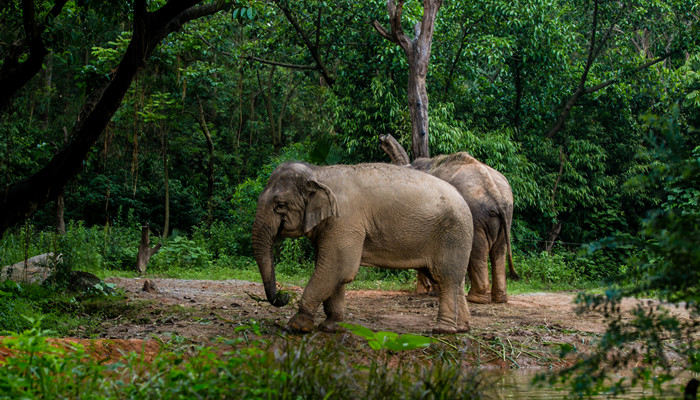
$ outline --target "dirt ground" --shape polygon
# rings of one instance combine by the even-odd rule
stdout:
[[[101,355],[108,358],[122,344],[125,349],[132,347],[147,348],[151,355],[159,348],[153,344],[175,338],[199,344],[215,343],[217,338],[231,338],[239,336],[237,328],[249,325],[254,319],[266,337],[277,338],[287,334],[284,328],[288,320],[295,312],[294,302],[282,308],[275,308],[265,301],[262,284],[233,280],[217,281],[165,279],[148,279],[154,290],[144,291],[145,279],[109,278],[107,282],[113,283],[127,294],[128,301],[141,304],[139,315],[119,317],[104,322],[100,337],[103,341],[90,341],[90,346],[106,346]],[[471,314],[470,321],[472,330],[469,334],[445,339],[453,348],[470,347],[472,361],[484,365],[491,365],[505,368],[546,367],[565,363],[555,356],[560,343],[569,343],[585,351],[606,326],[602,315],[592,314],[577,315],[574,308],[575,293],[531,293],[520,295],[511,295],[507,304],[469,304]],[[437,297],[405,291],[353,290],[347,292],[346,323],[362,325],[375,331],[429,335],[437,314]],[[671,311],[685,318],[689,317],[683,308],[672,307]],[[302,287],[291,287],[286,289],[301,297]],[[623,308],[631,308],[637,300],[630,300],[623,303]],[[320,306],[317,315],[317,323],[323,320],[324,315]]]
[[[104,332],[103,337],[126,339],[147,337],[153,335],[164,337],[175,334],[194,340],[203,340],[218,336],[226,336],[232,333],[227,322],[253,319],[271,321],[281,328],[296,311],[293,302],[282,308],[275,308],[263,300],[265,296],[262,284],[235,280],[216,281],[165,279],[148,279],[157,289],[153,292],[143,291],[145,279],[109,278],[105,280],[124,290],[130,299],[153,301],[147,308],[156,314],[166,305],[193,309],[213,317],[204,322],[200,321],[175,320],[166,316],[152,324],[136,325],[115,325]],[[527,327],[538,327],[589,334],[602,333],[605,327],[602,316],[593,314],[577,315],[574,308],[575,293],[531,293],[510,296],[507,304],[469,304],[471,316],[470,321],[472,329],[481,332],[504,333]],[[362,325],[375,331],[383,330],[400,333],[429,334],[437,314],[438,297],[407,291],[349,290],[347,294],[346,323]],[[288,287],[284,288],[301,296],[303,287]],[[316,323],[320,322],[326,317],[319,306]],[[630,309],[636,301],[631,299],[623,303],[623,308]],[[688,317],[684,309],[673,308],[674,312]],[[654,299],[644,301],[657,303]]]

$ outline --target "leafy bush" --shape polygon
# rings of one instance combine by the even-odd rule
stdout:
[[[161,271],[169,269],[190,269],[201,270],[212,266],[212,259],[211,255],[204,246],[183,236],[176,236],[168,241],[151,259],[149,268]]]
[[[214,259],[218,259],[224,257],[230,257],[239,255],[239,245],[238,238],[240,234],[236,225],[229,222],[216,220],[212,222],[211,226],[207,228],[206,226],[202,225],[194,227],[192,235],[193,240],[204,246]]]
[[[656,161],[649,171],[630,180],[627,185],[659,190],[660,202],[659,207],[650,211],[649,216],[644,222],[638,236],[625,235],[610,239],[597,247],[631,245],[644,250],[629,259],[629,274],[634,277],[632,284],[621,288],[610,288],[602,295],[579,295],[579,312],[599,312],[607,321],[607,328],[595,351],[582,357],[570,368],[549,377],[550,381],[562,380],[570,382],[573,391],[578,397],[587,396],[604,391],[615,394],[625,391],[620,380],[610,376],[622,369],[632,369],[632,383],[639,382],[656,387],[684,370],[697,374],[700,370],[700,351],[697,340],[700,326],[697,322],[700,311],[700,290],[697,284],[700,280],[700,252],[697,241],[700,232],[700,146],[687,146],[681,131],[677,108],[667,117],[647,117],[647,123],[658,135],[652,137],[653,151],[648,155]],[[651,295],[664,302],[681,303],[690,313],[690,320],[681,319],[651,302],[640,303],[631,312],[631,317],[622,313],[620,304],[625,297],[647,297]],[[672,362],[668,352],[676,353],[677,362]],[[660,380],[653,378],[658,371],[662,372]],[[696,128],[688,130],[690,134],[698,133]]]
[[[277,262],[275,266],[276,270],[283,274],[294,275],[302,274],[309,275],[314,268],[313,257],[313,250],[310,242],[306,237],[295,239],[286,239],[282,242]]]
[[[542,252],[537,254],[532,254],[527,257],[518,259],[517,264],[517,271],[521,277],[530,283],[540,284],[547,288],[551,288],[556,285],[561,284],[575,284],[583,279],[572,266],[566,262],[564,255],[553,253]]]
[[[27,318],[33,318],[38,316],[36,311],[35,304],[17,295],[24,290],[20,285],[12,281],[8,280],[0,283],[0,335],[8,331],[18,332],[30,328],[31,324]]]

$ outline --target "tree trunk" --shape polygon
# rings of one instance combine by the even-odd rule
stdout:
[[[162,245],[163,244],[159,243],[155,247],[151,248],[150,245],[150,234],[149,224],[147,223],[142,226],[141,239],[139,246],[137,257],[137,272],[141,275],[145,274],[148,262],[153,255],[158,252]]]
[[[547,235],[545,242],[545,249],[544,249],[547,253],[551,253],[554,244],[558,236],[561,231],[562,226],[561,222],[555,221],[550,229]]]
[[[163,240],[167,239],[169,230],[170,214],[169,189],[169,177],[168,154],[168,140],[167,131],[163,131],[163,158],[164,180],[164,223],[162,236]]]
[[[199,117],[197,118],[206,140],[209,158],[208,163],[208,174],[207,197],[207,226],[211,226],[213,219],[213,205],[214,175],[214,147],[212,138],[206,120],[201,99],[198,98],[199,112]]]
[[[563,175],[564,166],[566,162],[566,157],[563,150],[563,146],[559,148],[560,163],[560,167],[554,183],[550,202],[551,208],[555,218],[545,240],[545,252],[551,253],[555,241],[561,231],[562,225],[556,218],[557,217],[556,204],[556,194],[558,189],[558,185]]]
[[[64,216],[65,205],[63,192],[57,196],[55,206],[56,204],[56,230],[60,235],[64,235],[66,232],[66,226]]]
[[[435,21],[437,13],[442,4],[442,0],[423,0],[423,7],[424,11],[421,22],[415,25],[415,38],[411,39],[405,34],[401,25],[401,17],[404,0],[395,1],[387,0],[387,7],[392,31],[385,30],[375,19],[372,24],[379,34],[386,39],[399,45],[406,54],[409,66],[409,71],[407,95],[412,127],[412,152],[413,158],[429,157],[429,129],[428,112],[429,108],[426,81]]]
[[[64,193],[65,189],[61,189],[61,191],[56,199],[55,206],[55,214],[56,230],[60,235],[64,235],[66,232],[66,228],[64,216],[65,208]],[[63,127],[64,139],[63,141],[64,145],[68,142],[68,132],[65,126]]]
[[[401,145],[391,134],[386,134],[379,137],[380,142],[380,146],[385,153],[390,157],[392,164],[403,166],[410,165],[410,160],[405,150]]]
[[[427,71],[427,59],[422,59],[415,55],[420,54],[418,51],[413,51],[414,57],[414,61],[409,63],[408,96],[409,111],[411,119],[412,131],[412,152],[414,159],[419,158],[429,158],[428,115],[428,99],[426,83]]]

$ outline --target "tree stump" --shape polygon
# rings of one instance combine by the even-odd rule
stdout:
[[[141,239],[137,256],[137,271],[141,276],[146,272],[147,264],[152,256],[159,251],[163,243],[158,243],[155,247],[151,248],[150,245],[150,239],[149,232],[150,234],[149,224],[147,223],[142,226]]]

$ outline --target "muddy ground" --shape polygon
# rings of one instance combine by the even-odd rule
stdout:
[[[138,319],[133,317],[106,321],[100,337],[108,339],[129,340],[154,339],[166,342],[174,338],[200,344],[216,343],[217,338],[233,338],[241,335],[240,331],[256,320],[263,337],[272,340],[295,335],[284,330],[286,323],[295,312],[293,302],[282,308],[275,308],[265,301],[262,284],[235,280],[217,281],[162,279],[149,279],[156,290],[143,291],[145,279],[109,278],[107,282],[113,283],[127,294],[129,301],[142,304]],[[584,352],[589,350],[594,340],[605,328],[604,318],[599,314],[577,314],[573,303],[576,293],[532,293],[510,296],[507,304],[470,304],[472,332],[465,335],[446,335],[441,337],[443,343],[458,351],[468,362],[505,368],[548,367],[563,365],[571,361],[558,358],[559,344],[567,343]],[[437,297],[405,291],[352,290],[347,292],[346,322],[361,325],[376,331],[429,335],[437,314]],[[347,340],[348,334],[323,334],[319,337],[334,340]],[[672,307],[672,312],[688,318],[684,309]],[[362,346],[364,342],[355,336],[350,345]],[[631,309],[637,300],[628,300],[622,308]],[[302,287],[286,288],[300,297]],[[317,323],[323,320],[324,315],[320,306],[317,315]]]
[[[99,329],[99,338],[54,338],[55,344],[80,343],[90,349],[95,358],[107,360],[119,358],[127,351],[143,352],[147,358],[154,357],[167,342],[221,346],[221,339],[234,339],[244,336],[271,342],[299,339],[302,335],[285,331],[286,323],[295,312],[294,301],[282,308],[275,308],[265,301],[262,284],[236,280],[214,281],[202,280],[148,279],[149,292],[143,289],[147,279],[108,278],[133,306],[125,308],[125,314],[104,320]],[[573,303],[576,293],[532,293],[510,296],[507,304],[469,304],[471,331],[467,334],[440,336],[433,352],[417,355],[428,359],[447,356],[466,364],[503,368],[548,368],[568,365],[576,355],[563,359],[558,356],[561,344],[570,344],[579,352],[589,351],[597,337],[605,328],[605,319],[599,314],[577,314]],[[437,297],[408,291],[348,290],[346,296],[346,322],[364,326],[376,331],[429,335],[437,314]],[[313,343],[340,342],[371,358],[365,340],[346,332],[333,334],[317,333]],[[684,318],[689,318],[684,308],[670,307],[672,312]],[[297,299],[301,296],[302,287],[286,287]],[[630,310],[638,300],[630,300],[623,302],[623,309]],[[0,361],[10,354],[7,349],[0,348]],[[321,322],[325,317],[320,306],[316,323]],[[654,299],[641,301],[655,303]]]

